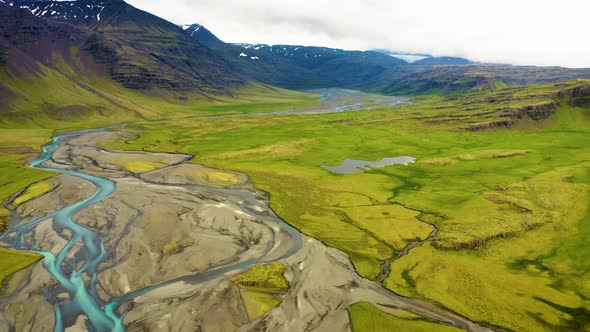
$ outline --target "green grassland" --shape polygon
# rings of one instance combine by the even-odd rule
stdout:
[[[29,168],[25,165],[27,160],[34,158],[37,154],[41,145],[48,141],[52,131],[40,129],[36,130],[13,129],[3,128],[0,132],[0,202],[4,202],[10,197],[23,189],[29,187],[21,195],[14,200],[13,205],[20,204],[51,189],[48,183],[42,181],[54,175],[50,172]],[[0,249],[0,285],[3,285],[4,279],[13,273],[27,267],[39,260],[42,256],[9,250]],[[0,231],[4,231],[8,225],[10,212],[3,203],[0,207]]]
[[[257,187],[271,193],[271,206],[284,219],[305,233],[349,254],[359,274],[375,280],[384,262],[413,242],[427,240],[434,226],[439,230],[434,240],[392,263],[392,272],[384,285],[400,294],[421,298],[480,322],[515,330],[573,330],[587,328],[590,293],[587,258],[590,254],[583,242],[589,233],[588,209],[590,121],[588,109],[571,102],[571,97],[560,92],[589,86],[587,81],[502,89],[465,95],[417,97],[412,104],[392,109],[324,114],[206,118],[211,115],[242,114],[314,106],[318,97],[252,83],[228,96],[179,96],[171,92],[127,90],[95,73],[73,79],[63,73],[82,71],[74,63],[65,61],[56,68],[41,67],[40,78],[2,77],[14,94],[0,120],[1,200],[32,184],[53,175],[23,166],[55,132],[124,122],[141,133],[136,140],[103,142],[107,148],[195,154],[195,163],[249,174]],[[417,163],[407,166],[391,166],[351,175],[334,174],[320,167],[324,163],[336,165],[346,158],[372,160],[405,155],[416,157]],[[256,317],[278,303],[276,294],[241,286],[251,317]],[[131,164],[122,161],[130,171],[142,172],[155,165]],[[59,54],[52,63],[60,64]]]
[[[349,315],[351,320],[351,327],[353,332],[378,332],[401,331],[424,332],[436,331],[439,332],[458,332],[463,330],[456,328],[430,322],[422,319],[418,316],[413,315],[399,311],[398,315],[402,317],[385,313],[373,305],[368,303],[358,303],[348,308]]]
[[[40,260],[42,256],[39,255],[21,252],[18,252],[11,250],[0,249],[0,283],[1,287],[4,287],[6,278],[12,274],[25,268],[31,265]]]
[[[253,321],[281,303],[281,294],[289,288],[283,275],[285,271],[285,266],[281,263],[275,263],[273,264],[256,266],[247,271],[232,278],[232,282],[238,286],[240,290],[240,294],[249,317]]]
[[[48,64],[35,63],[35,68],[19,68],[18,74],[8,70],[0,70],[0,128],[36,128],[67,129],[96,126],[142,120],[160,120],[165,118],[246,113],[318,105],[317,96],[268,86],[263,84],[252,82],[221,95],[171,91],[159,89],[143,90],[126,89],[106,75],[103,68],[95,64],[82,63],[81,59],[87,55],[73,47],[64,54],[56,50]]]
[[[251,83],[226,95],[218,96],[183,94],[160,90],[140,91],[125,89],[119,84],[100,74],[101,71],[73,59],[78,59],[78,49],[72,48],[67,56],[56,52],[48,65],[37,63],[34,69],[26,67],[20,68],[18,73],[0,69],[0,202],[4,202],[10,197],[26,187],[55,175],[51,172],[28,168],[25,164],[38,155],[42,145],[50,141],[51,137],[60,132],[82,129],[102,127],[115,124],[159,120],[165,118],[216,115],[228,113],[247,113],[265,111],[271,109],[288,109],[318,105],[317,96],[275,88],[256,83]],[[142,172],[156,168],[159,164],[121,160],[122,165],[133,172]],[[6,206],[0,205],[0,232],[6,228],[10,213]],[[12,260],[19,255],[14,252],[1,251],[0,260]],[[230,181],[234,179],[218,174],[211,174],[213,181]],[[15,203],[20,203],[44,188],[32,187],[33,191]],[[29,262],[28,256],[23,256],[23,262]]]
[[[474,320],[512,330],[576,330],[588,328],[590,303],[588,259],[590,252],[583,243],[588,231],[590,114],[587,108],[575,106],[563,91],[588,85],[587,80],[566,83],[505,89],[458,97],[418,97],[413,104],[392,109],[317,115],[265,116],[207,119],[192,117],[187,121],[176,119],[156,124],[145,122],[130,126],[143,132],[136,140],[106,142],[105,146],[118,149],[160,151],[177,151],[194,154],[196,163],[246,173],[252,177],[256,186],[271,193],[271,206],[280,216],[303,232],[348,253],[359,273],[368,278],[376,278],[384,262],[410,243],[428,238],[433,224],[438,230],[435,239],[392,264],[392,272],[384,285],[398,293],[431,301]],[[336,165],[346,158],[377,161],[384,157],[416,156],[417,162],[408,166],[390,166],[350,175],[334,174],[320,167],[324,163]],[[504,119],[512,121],[509,128],[495,124]]]

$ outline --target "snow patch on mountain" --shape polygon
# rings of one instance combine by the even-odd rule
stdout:
[[[92,23],[101,21],[101,15],[106,7],[105,3],[98,1],[94,4],[83,3],[75,0],[29,1],[0,0],[0,2],[7,4],[11,6],[29,10],[34,16],[42,18],[48,18],[66,20],[74,20],[78,21],[80,20],[91,21],[88,23]]]

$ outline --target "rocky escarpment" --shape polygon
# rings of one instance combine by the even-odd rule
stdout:
[[[489,236],[485,238],[477,239],[470,240],[466,242],[455,242],[449,243],[437,241],[436,237],[432,240],[432,244],[435,248],[443,250],[451,250],[474,249],[479,248],[484,246],[490,241],[500,239],[505,239],[517,237],[519,234],[519,232],[504,232]]]
[[[546,119],[555,114],[560,104],[557,102],[542,103],[544,104],[530,105],[521,107],[514,109],[508,109],[498,116],[501,117],[505,117],[509,118],[518,119],[529,118],[536,121],[540,121]]]
[[[550,102],[541,104],[524,106],[516,108],[511,108],[505,109],[495,116],[498,120],[486,123],[472,125],[466,128],[468,131],[476,131],[500,128],[510,128],[518,124],[519,121],[526,119],[537,121],[545,120],[555,114],[560,106],[560,102]]]
[[[578,107],[586,107],[590,106],[590,85],[585,85],[587,86],[582,86],[576,87],[562,91],[557,96],[561,98],[565,97],[565,98],[569,99],[568,105]]]
[[[512,120],[505,120],[503,121],[496,121],[485,123],[475,124],[470,126],[466,128],[465,129],[469,131],[474,131],[489,130],[501,128],[510,128],[514,126],[517,122]]]
[[[545,101],[519,107],[501,108],[496,109],[483,114],[487,115],[490,120],[485,122],[470,124],[462,129],[470,131],[490,130],[500,128],[511,128],[523,121],[532,121],[536,123],[542,123],[553,116],[559,111],[567,112],[567,106],[572,107],[590,107],[590,84],[586,81],[580,81],[578,84],[575,80],[574,85],[568,88],[549,93],[543,92],[532,96],[545,99]],[[497,103],[506,102],[514,102],[516,98],[507,93],[500,92],[491,97],[487,98],[484,105],[488,107]],[[450,118],[452,115],[445,115],[445,119]],[[561,87],[565,84],[557,84],[556,87]]]

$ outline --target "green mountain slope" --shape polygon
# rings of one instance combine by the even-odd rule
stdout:
[[[120,122],[139,118],[154,119],[198,112],[204,105],[259,104],[296,104],[311,102],[308,96],[277,89],[256,83],[233,71],[231,66],[213,54],[211,50],[192,39],[177,26],[147,13],[138,10],[121,1],[104,1],[88,5],[84,1],[80,2],[87,11],[82,19],[71,20],[72,15],[65,15],[66,11],[77,13],[79,2],[20,1],[16,7],[0,2],[0,125],[26,127],[30,125],[55,128],[91,119],[94,124]],[[55,16],[48,16],[46,6],[51,6]]]

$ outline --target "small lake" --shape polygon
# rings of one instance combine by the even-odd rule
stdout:
[[[323,164],[322,167],[334,173],[343,174],[352,174],[364,172],[369,170],[372,168],[378,168],[393,165],[402,165],[406,166],[416,161],[416,158],[408,156],[402,156],[398,157],[385,158],[379,161],[375,162],[351,159],[352,158],[346,158],[340,165],[336,166],[330,166],[326,164]]]

